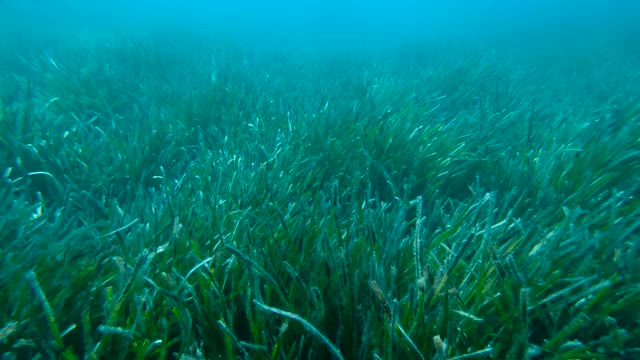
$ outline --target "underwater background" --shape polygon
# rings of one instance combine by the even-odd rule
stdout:
[[[427,1],[153,1],[1,0],[0,11],[0,355],[6,359],[640,359],[640,16],[640,1],[616,1]]]

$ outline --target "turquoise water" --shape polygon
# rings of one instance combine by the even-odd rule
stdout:
[[[635,359],[640,357],[640,186],[640,5],[631,1],[508,2],[504,1],[329,1],[267,2],[57,1],[0,1],[0,342],[2,359],[115,359],[372,359]]]

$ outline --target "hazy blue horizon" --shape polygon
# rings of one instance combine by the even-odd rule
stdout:
[[[91,3],[69,0],[50,2],[33,0],[0,2],[3,36],[27,33],[34,35],[61,33],[139,32],[170,29],[212,34],[252,46],[282,46],[286,45],[325,49],[333,46],[346,48],[364,46],[376,48],[408,44],[426,40],[479,42],[506,39],[513,42],[568,37],[578,42],[589,42],[591,37],[600,36],[634,51],[638,47],[633,39],[640,33],[640,2],[595,0],[589,1],[524,1],[517,4],[507,1],[418,1],[414,0],[390,1],[266,1],[248,0],[227,4],[197,0],[190,0],[179,2],[142,0],[136,1],[95,1]]]

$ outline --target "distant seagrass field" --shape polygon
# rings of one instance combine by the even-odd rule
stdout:
[[[357,46],[313,52],[313,47],[257,48],[221,36],[157,32],[75,36],[15,34],[0,41],[0,351],[6,359],[640,359],[640,58],[633,48],[604,41],[553,39],[544,35],[526,42],[504,40],[504,46],[479,42],[422,40],[361,52]]]

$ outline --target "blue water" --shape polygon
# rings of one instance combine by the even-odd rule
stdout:
[[[639,44],[635,39],[640,33],[640,1],[626,0],[554,1],[508,1],[504,0],[466,1],[459,0],[439,1],[398,0],[392,1],[339,1],[335,0],[273,1],[244,0],[232,1],[213,1],[191,0],[178,1],[72,0],[49,1],[39,0],[5,0],[0,3],[0,29],[3,37],[27,33],[35,35],[57,33],[88,34],[108,32],[139,32],[171,29],[212,34],[251,46],[273,48],[290,46],[291,50],[310,49],[325,51],[363,47],[370,49],[384,49],[427,40],[468,42],[496,46],[548,40],[589,43],[591,38],[602,38],[628,52],[638,52]]]

